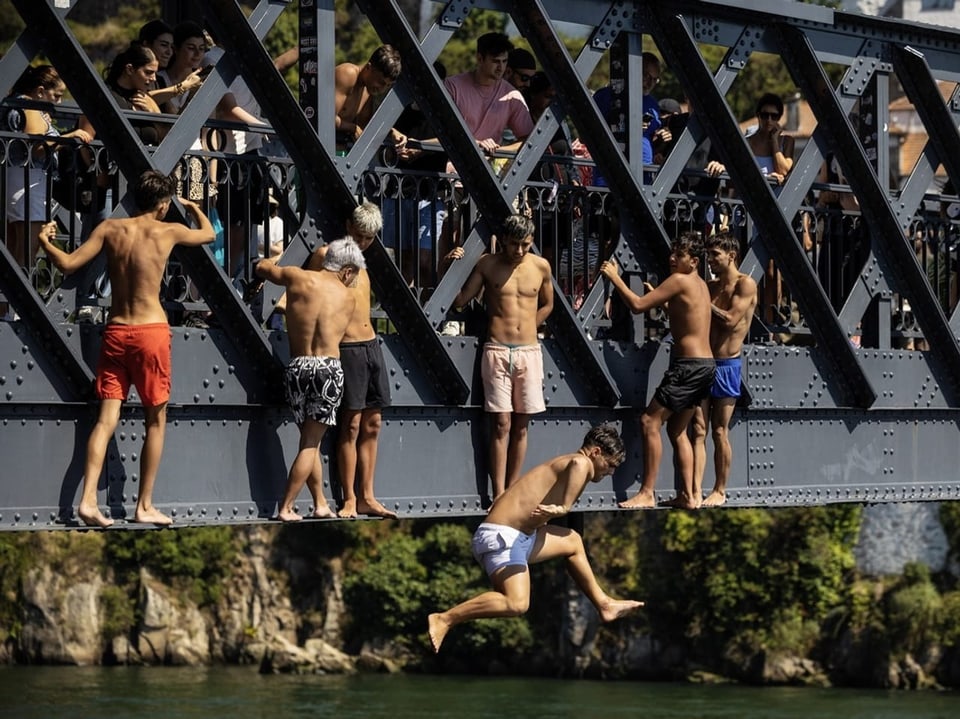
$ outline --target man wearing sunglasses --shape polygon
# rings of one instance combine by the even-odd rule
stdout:
[[[507,67],[504,77],[513,87],[522,92],[528,87],[536,71],[536,61],[534,56],[528,51],[522,48],[515,48],[509,52],[507,60]]]

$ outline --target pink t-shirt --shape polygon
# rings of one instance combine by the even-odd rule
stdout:
[[[445,85],[475,139],[479,140],[492,139],[497,143],[501,143],[504,130],[509,127],[516,138],[526,138],[532,131],[534,126],[526,103],[521,93],[510,84],[502,79],[492,86],[480,86],[475,83],[472,71],[446,78]]]

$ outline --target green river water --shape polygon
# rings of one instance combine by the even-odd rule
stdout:
[[[840,689],[758,688],[733,685],[707,685],[489,677],[404,675],[318,676],[260,675],[254,667],[177,668],[25,667],[0,667],[0,717],[22,719],[279,719],[291,717],[325,717],[377,719],[452,717],[459,719],[499,719],[514,718],[579,719],[635,717],[646,719],[764,719],[957,719],[960,715],[960,692],[890,692]]]

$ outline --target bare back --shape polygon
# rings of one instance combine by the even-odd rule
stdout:
[[[286,318],[291,357],[306,356],[340,357],[339,345],[343,338],[356,304],[356,294],[354,290],[344,285],[337,273],[325,270],[315,271],[289,267],[284,269],[287,298]]]
[[[134,325],[163,322],[167,322],[167,316],[160,302],[160,291],[164,269],[173,248],[177,242],[179,226],[159,221],[149,216],[141,215],[131,218],[105,220],[99,228],[103,234],[103,247],[106,255],[112,290],[110,317],[110,323]]]
[[[525,255],[520,263],[514,265],[503,254],[492,254],[481,258],[476,269],[482,276],[485,300],[489,317],[489,338],[502,344],[517,345],[532,345],[537,343],[538,314],[545,283],[551,283],[549,265],[546,260],[531,254]]]
[[[676,357],[693,358],[713,358],[710,343],[711,311],[710,293],[707,285],[697,273],[672,273],[663,285],[676,283],[667,306],[671,332],[674,339],[674,351]]]
[[[575,452],[557,457],[530,470],[507,488],[494,502],[485,521],[511,527],[530,534],[548,521],[549,517],[533,518],[532,514],[539,505],[573,504],[594,476],[594,466],[588,458],[579,452]]]
[[[340,122],[346,122],[365,127],[372,114],[372,107],[371,96],[366,87],[360,80],[361,67],[351,63],[343,63],[335,67],[335,90],[336,114]]]
[[[341,342],[366,342],[376,337],[376,332],[371,321],[371,287],[369,275],[366,269],[359,269],[357,276],[356,285],[352,290],[356,296],[356,304]],[[307,265],[308,269],[321,270],[328,247],[323,246],[311,254]]]
[[[369,341],[377,335],[371,321],[371,290],[369,274],[365,268],[358,271],[356,285],[352,290],[356,298],[356,303],[342,341],[347,342],[358,342]]]

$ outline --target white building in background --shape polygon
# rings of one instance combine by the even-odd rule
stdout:
[[[862,14],[904,19],[929,24],[950,27],[960,27],[960,10],[957,6],[957,0],[842,0],[841,9],[847,12],[858,12]]]

